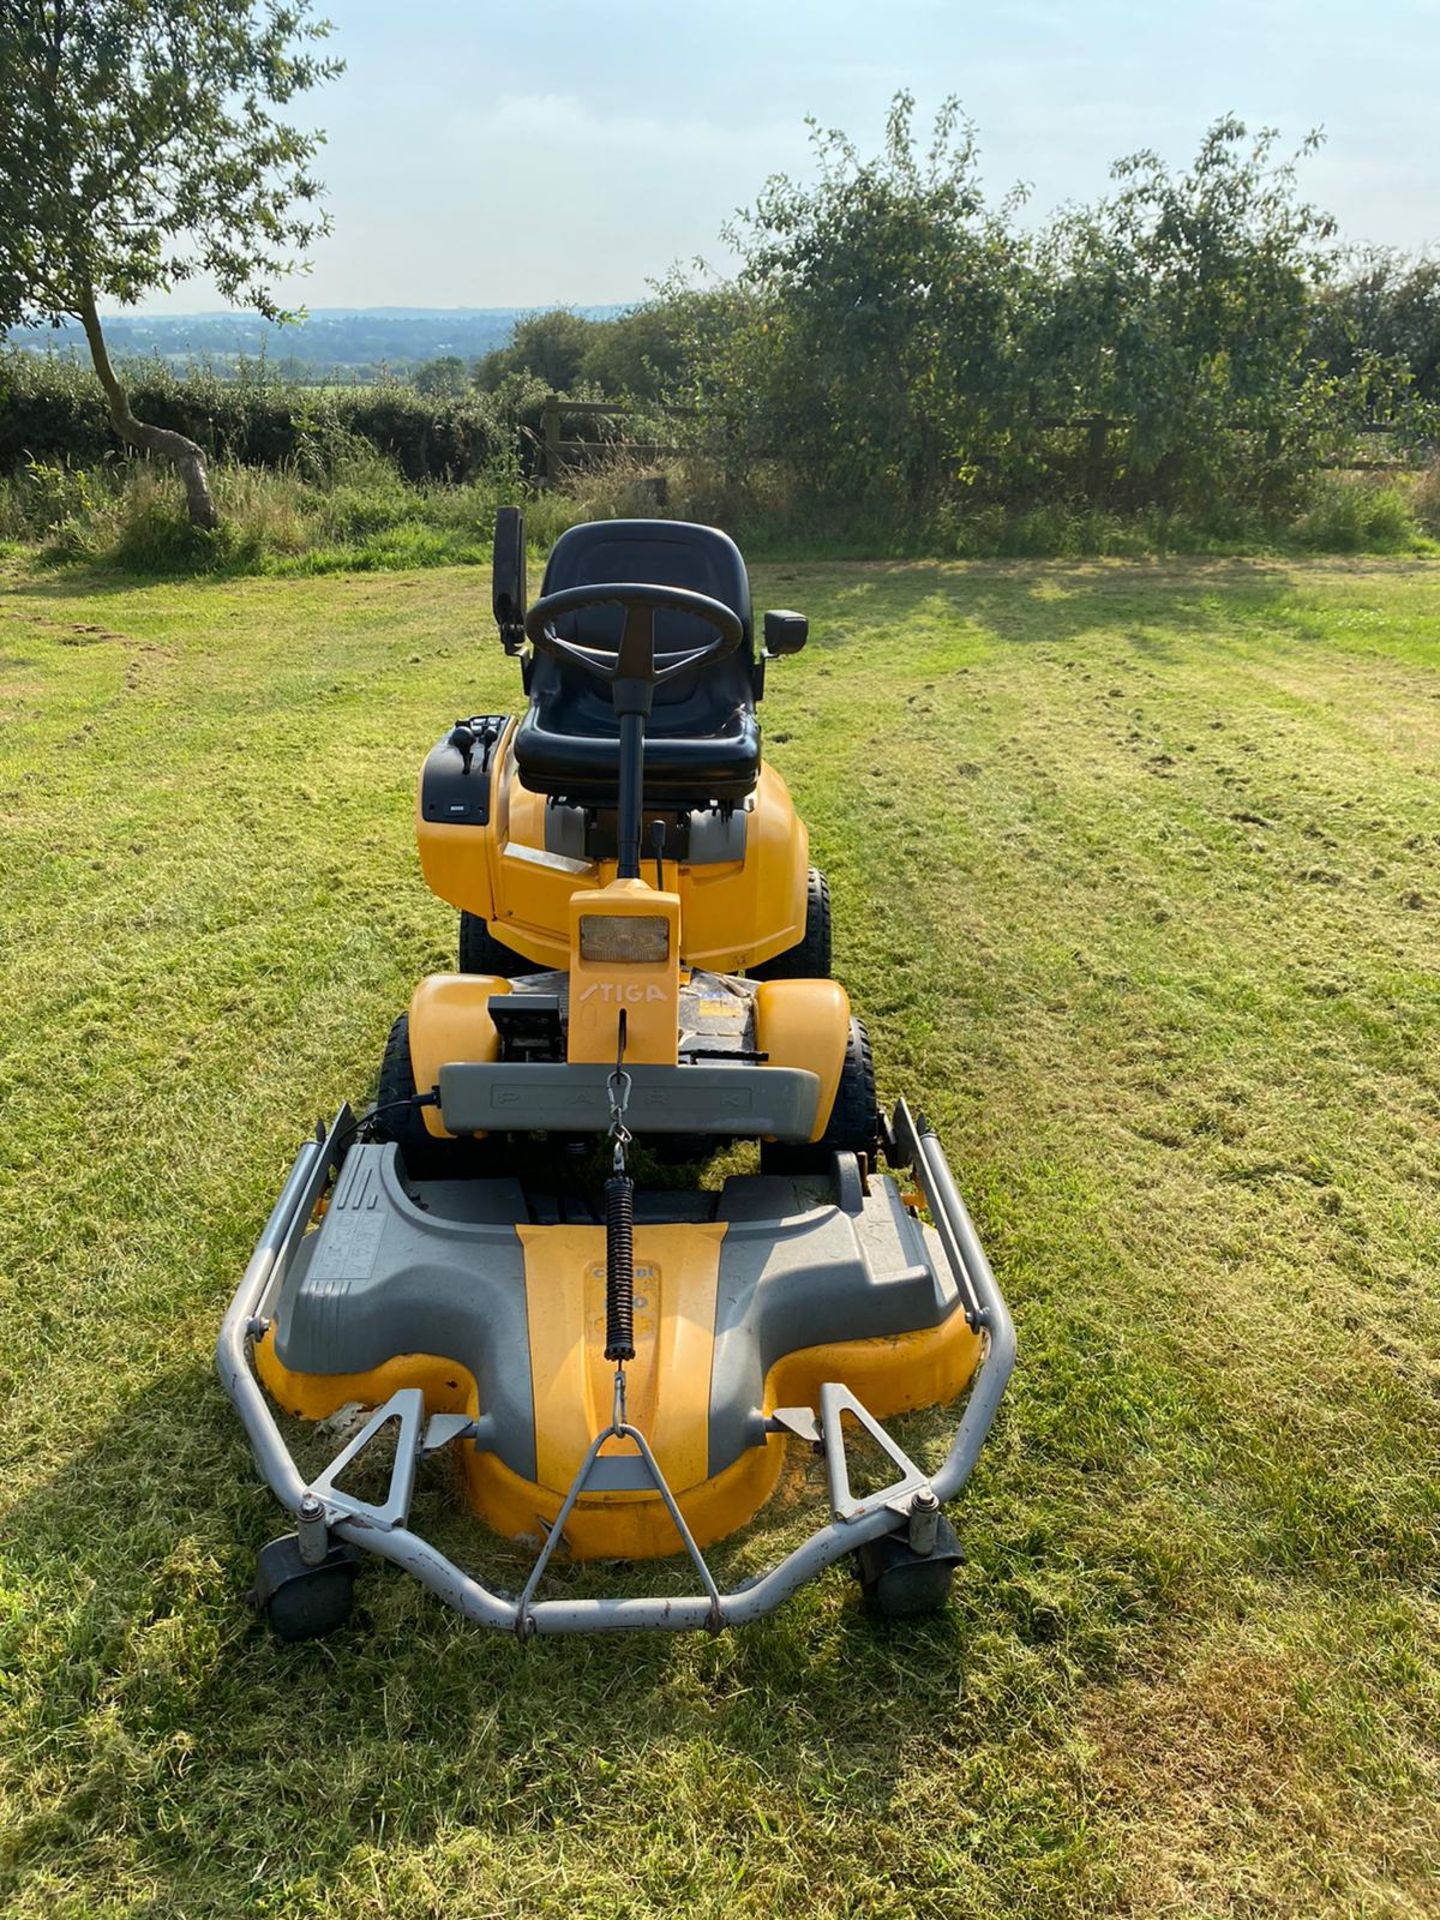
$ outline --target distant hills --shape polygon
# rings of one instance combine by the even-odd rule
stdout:
[[[278,373],[356,379],[374,378],[381,368],[402,374],[422,362],[453,354],[468,362],[508,343],[517,321],[535,308],[455,309],[379,307],[316,309],[293,325],[276,326],[251,311],[174,315],[115,314],[103,317],[107,339],[116,358],[158,357],[181,369],[192,363],[203,363],[224,374],[240,361],[263,361]],[[86,355],[85,339],[77,323],[58,328],[13,329],[8,342],[33,350]],[[626,310],[624,305],[577,307],[586,318],[608,319]]]

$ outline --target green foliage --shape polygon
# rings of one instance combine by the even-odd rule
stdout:
[[[427,397],[458,398],[470,392],[473,383],[461,356],[451,354],[424,363],[415,370],[411,382],[419,393]]]
[[[1398,399],[1393,374],[1403,374],[1403,389],[1424,403],[1440,403],[1440,261],[1426,257],[1411,260],[1391,250],[1366,248],[1351,260],[1346,276],[1322,290],[1312,320],[1313,351],[1330,369],[1353,380],[1374,379],[1373,369],[1392,370],[1392,385],[1367,390],[1367,400],[1378,418],[1394,418]]]
[[[517,379],[566,396],[652,400],[664,398],[683,371],[686,343],[677,303],[658,299],[609,320],[593,320],[564,308],[528,316],[517,323],[511,343],[486,355],[476,365],[476,380],[483,389],[499,393]]]
[[[1334,252],[1332,221],[1300,195],[1296,157],[1229,116],[1208,130],[1192,165],[1172,170],[1147,151],[1117,163],[1109,195],[1035,228],[1020,222],[1018,193],[993,203],[982,188],[974,129],[948,104],[927,143],[916,134],[911,97],[897,96],[879,155],[867,158],[842,134],[812,127],[818,167],[812,180],[772,179],[729,234],[741,265],[728,283],[670,277],[650,303],[606,321],[564,309],[523,317],[510,344],[470,368],[453,352],[421,366],[412,386],[293,387],[254,365],[227,379],[147,364],[127,369],[139,411],[217,458],[289,471],[328,490],[338,464],[377,450],[413,484],[531,475],[548,402],[615,400],[617,413],[563,423],[597,445],[595,471],[566,482],[603,512],[655,498],[655,473],[637,473],[624,445],[684,448],[679,464],[663,454],[670,503],[782,547],[893,553],[1130,552],[1140,543],[1194,550],[1304,541],[1383,548],[1420,538],[1408,497],[1317,490],[1317,474],[1353,462],[1359,430],[1384,421],[1389,438],[1366,442],[1367,455],[1429,459],[1440,423],[1440,265]],[[71,363],[0,351],[0,472],[96,466],[113,445],[102,398]]]
[[[58,530],[46,554],[53,559],[101,561],[125,573],[150,577],[253,571],[261,557],[261,544],[251,532],[223,519],[214,529],[195,526],[172,489],[161,487],[148,475],[144,483],[122,497],[123,510],[116,516],[113,541],[99,549],[85,536],[93,530],[94,521],[69,520]]]
[[[1398,553],[1434,549],[1416,515],[1413,490],[1396,483],[1378,482],[1366,476],[1327,475],[1312,490],[1311,499],[1292,526],[1293,543],[1303,549],[1328,552]]]
[[[813,131],[818,167],[814,180],[773,179],[728,235],[742,262],[732,285],[705,289],[679,281],[664,289],[685,340],[685,383],[700,412],[694,441],[729,472],[767,458],[783,460],[816,504],[940,522],[1000,504],[1022,514],[1037,506],[1163,511],[1282,520],[1301,503],[1319,462],[1343,455],[1361,420],[1397,420],[1411,440],[1436,426],[1406,355],[1426,369],[1433,283],[1413,274],[1389,330],[1375,327],[1345,357],[1316,350],[1323,295],[1336,269],[1332,220],[1299,196],[1296,159],[1277,158],[1276,136],[1227,117],[1210,129],[1192,166],[1173,172],[1147,151],[1117,163],[1112,195],[1034,232],[1017,223],[1018,195],[990,205],[979,180],[975,133],[952,102],[942,110],[928,149],[917,143],[910,95],[893,104],[881,154],[867,159],[841,133]]]
[[[812,184],[776,176],[727,235],[744,263],[727,313],[711,301],[693,310],[693,392],[711,444],[731,462],[777,454],[820,496],[921,507],[946,495],[973,473],[977,451],[1007,442],[1024,397],[1015,377],[1017,318],[1024,306],[1029,275],[1024,246],[1007,224],[1008,206],[992,212],[980,188],[974,132],[952,103],[942,110],[929,151],[916,153],[910,96],[900,95],[892,108],[880,157],[865,161],[844,135],[812,128],[819,175]]]
[[[314,388],[273,380],[257,367],[248,378],[222,379],[202,369],[179,375],[160,361],[127,368],[132,405],[147,419],[191,437],[213,458],[273,467],[294,463],[312,474],[324,473],[336,454],[358,440],[388,456],[411,481],[464,480],[513,461],[516,429],[491,396],[477,393],[432,398],[401,385]],[[115,444],[103,395],[91,376],[71,360],[0,349],[0,473],[22,469],[30,459],[84,467],[113,454]]]
[[[45,566],[103,566],[131,574],[163,576],[203,573],[370,571],[488,561],[496,506],[515,497],[515,477],[502,468],[464,482],[411,483],[387,460],[365,444],[336,454],[323,477],[308,477],[295,463],[276,470],[221,464],[212,473],[222,524],[213,531],[191,526],[175,493],[147,463],[87,470],[38,465],[0,482],[0,541],[19,541]],[[588,502],[550,493],[526,506],[531,539],[543,550],[566,525],[586,514]]]
[[[580,520],[665,513],[736,528],[750,557],[1118,557],[1168,553],[1225,554],[1260,551],[1433,552],[1440,524],[1436,487],[1353,482],[1348,476],[1325,476],[1294,520],[1282,522],[1218,501],[1209,517],[1156,507],[1123,512],[1076,500],[1021,505],[967,501],[962,510],[917,522],[879,506],[840,513],[795,493],[778,467],[741,488],[724,488],[709,463],[670,461],[660,471],[622,455],[572,474],[566,486],[525,500],[531,542],[543,552],[563,528]],[[219,463],[212,473],[223,524],[213,532],[192,528],[152,465],[115,463],[89,470],[40,463],[0,481],[0,544],[14,542],[47,565],[107,566],[134,575],[372,571],[488,561],[495,506],[517,499],[517,477],[504,467],[461,483],[412,483],[367,444],[334,453],[318,478],[293,463],[275,470]]]
[[[927,151],[917,149],[908,94],[894,103],[881,155],[865,160],[842,134],[816,132],[817,180],[774,179],[730,235],[742,259],[735,324],[696,349],[693,374],[713,446],[716,428],[741,455],[783,454],[819,498],[886,502],[921,513],[998,499],[1017,506],[1046,495],[1164,506],[1204,504],[1216,492],[1278,505],[1341,417],[1334,385],[1307,356],[1313,289],[1322,276],[1330,222],[1297,199],[1293,165],[1274,165],[1274,138],[1227,118],[1209,131],[1193,168],[1173,175],[1148,152],[1119,163],[1114,196],[1032,237],[1015,223],[1016,196],[992,210],[980,186],[974,130],[947,104]],[[1056,443],[1051,418],[1101,417],[1098,434]]]
[[[566,308],[532,314],[517,322],[510,346],[486,355],[477,365],[477,381],[488,390],[497,389],[509,374],[528,373],[554,392],[570,392],[577,382],[595,323]]]
[[[297,129],[275,112],[341,69],[308,49],[330,29],[312,18],[305,0],[7,0],[0,44],[0,325],[82,315],[97,296],[129,306],[152,289],[167,289],[199,273],[212,277],[227,299],[278,312],[268,286],[325,227],[309,167],[320,138]]]
[[[1332,221],[1297,199],[1294,163],[1275,164],[1273,132],[1250,139],[1243,123],[1228,117],[1211,128],[1191,169],[1172,174],[1152,152],[1135,155],[1113,169],[1119,192],[1092,210],[1064,215],[1044,242],[1046,296],[1029,344],[1028,372],[1042,410],[1096,413],[1129,422],[1123,489],[1162,501],[1197,500],[1215,491],[1275,496],[1313,457],[1312,440],[1335,416],[1329,384],[1307,355],[1313,290],[1325,275]]]
[[[580,381],[605,396],[627,396],[640,401],[664,399],[684,370],[684,343],[672,310],[657,300],[638,307],[611,320],[594,323],[580,367]]]
[[[1417,522],[1427,534],[1440,538],[1440,461],[1435,461],[1419,477],[1412,491],[1410,504]]]

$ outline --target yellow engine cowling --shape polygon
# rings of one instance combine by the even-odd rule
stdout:
[[[417,799],[417,841],[425,883],[443,900],[488,922],[498,937],[538,967],[563,969],[569,965],[571,896],[604,887],[615,879],[616,862],[580,860],[546,852],[545,798],[520,786],[511,749],[513,721],[492,756],[487,824],[427,819]],[[809,859],[808,835],[781,776],[764,764],[747,815],[744,859],[711,863],[663,862],[663,890],[680,896],[683,946],[678,957],[685,965],[731,973],[759,963],[799,943],[805,932]]]
[[[620,1011],[626,1015],[624,1059],[628,1062],[676,1066],[678,1056],[681,905],[679,894],[655,891],[640,880],[615,881],[605,888],[572,893],[569,903],[569,998],[568,1059],[575,1062],[616,1062]]]
[[[573,896],[572,907],[575,947],[570,976],[568,1058],[572,1061],[611,1062],[616,1058],[619,1010],[626,1010],[626,1059],[631,1063],[676,1064],[679,1033],[678,899],[635,882],[616,882],[609,888]],[[756,997],[756,1046],[772,1066],[803,1068],[817,1075],[820,1085],[812,1141],[823,1136],[837,1092],[848,1043],[850,1007],[844,988],[834,981],[783,980],[761,982]],[[512,983],[498,976],[439,974],[422,979],[412,997],[409,1012],[410,1051],[416,1086],[424,1091],[437,1083],[441,1066],[455,1061],[492,1062],[500,1055],[499,1036],[488,1008],[491,997],[510,992]],[[610,920],[664,921],[667,942],[664,959],[645,961],[585,957],[585,925]],[[435,1108],[423,1109],[426,1128],[435,1138],[450,1138]]]

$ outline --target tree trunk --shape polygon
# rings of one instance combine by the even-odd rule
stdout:
[[[95,371],[105,393],[110,417],[115,430],[127,444],[160,457],[175,466],[185,489],[190,524],[213,530],[220,523],[208,483],[204,453],[198,444],[178,432],[159,428],[136,420],[130,410],[127,395],[111,364],[92,292],[87,286],[81,295],[78,314],[86,335]]]

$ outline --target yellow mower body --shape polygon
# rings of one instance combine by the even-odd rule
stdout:
[[[571,896],[608,885],[616,876],[616,859],[560,853],[547,849],[547,798],[522,786],[513,757],[517,721],[508,718],[487,772],[490,820],[480,828],[453,822],[426,805],[425,781],[417,797],[416,831],[422,870],[429,889],[449,904],[486,922],[496,936],[539,968],[563,968],[569,965]],[[810,839],[782,777],[767,764],[761,768],[747,824],[742,858],[707,864],[663,858],[663,889],[679,897],[684,936],[680,958],[692,966],[726,974],[750,968],[792,947],[804,936]]]
[[[629,1416],[644,1428],[696,1542],[703,1547],[740,1530],[771,1499],[785,1466],[788,1437],[776,1430],[713,1475],[708,1471],[708,1435],[717,1296],[724,1223],[636,1228],[636,1358],[627,1366]],[[534,1478],[514,1472],[498,1454],[461,1449],[463,1485],[471,1508],[500,1536],[537,1544],[551,1529],[593,1437],[610,1418],[614,1368],[603,1359],[605,1312],[605,1231],[599,1226],[517,1227],[523,1248],[533,1423],[540,1441]],[[766,1375],[758,1413],[766,1419],[784,1406],[814,1406],[825,1381],[843,1380],[880,1419],[955,1399],[968,1383],[981,1356],[981,1338],[957,1312],[935,1328],[807,1347],[781,1357]],[[420,1387],[431,1412],[481,1413],[475,1379],[451,1359],[421,1353],[397,1356],[371,1372],[338,1375],[294,1373],[282,1365],[269,1338],[255,1349],[256,1370],[279,1406],[310,1421],[330,1418],[345,1406],[380,1407],[401,1387]],[[677,1532],[657,1491],[650,1489],[582,1494],[566,1523],[565,1550],[576,1560],[657,1558],[678,1552]],[[619,1458],[630,1450],[614,1438],[602,1450]]]
[[[343,1618],[361,1547],[401,1563],[474,1618],[526,1632],[710,1625],[756,1616],[841,1553],[854,1553],[866,1593],[887,1612],[927,1611],[944,1600],[959,1547],[938,1503],[968,1475],[1010,1368],[1009,1319],[933,1133],[900,1102],[893,1127],[878,1104],[868,1040],[830,966],[829,897],[783,779],[761,759],[757,717],[766,661],[804,645],[803,618],[773,613],[757,646],[743,561],[723,533],[674,523],[618,522],[570,530],[555,547],[542,598],[526,611],[517,525],[504,564],[497,536],[496,611],[507,650],[523,655],[526,714],[459,721],[426,758],[416,811],[424,878],[462,917],[458,968],[421,979],[389,1038],[374,1106],[358,1123],[346,1111],[301,1153],[222,1329],[219,1364],[268,1479],[297,1514],[297,1532],[265,1547],[256,1590],[279,1633],[302,1638]],[[529,1582],[516,1600],[492,1594],[408,1530],[409,1501],[423,1456],[452,1451],[472,1510],[497,1533],[538,1548]],[[722,1596],[701,1550],[745,1526],[773,1496],[795,1441],[823,1456],[832,1520],[763,1581]],[[687,1600],[548,1601],[537,1590],[554,1558],[636,1560],[688,1552],[706,1591]],[[878,1426],[885,1417],[954,1399],[986,1374],[934,1486]],[[313,1422],[353,1415],[363,1424],[321,1477],[303,1485],[248,1365],[281,1411]],[[842,1420],[865,1428],[896,1467],[893,1482],[861,1497],[850,1490]],[[392,1425],[396,1452],[384,1501],[362,1499],[340,1476]],[[659,1175],[646,1160],[697,1166],[692,1184]],[[702,1181],[698,1162],[739,1144],[738,1154]],[[913,1187],[879,1171],[881,1156],[914,1170]]]

